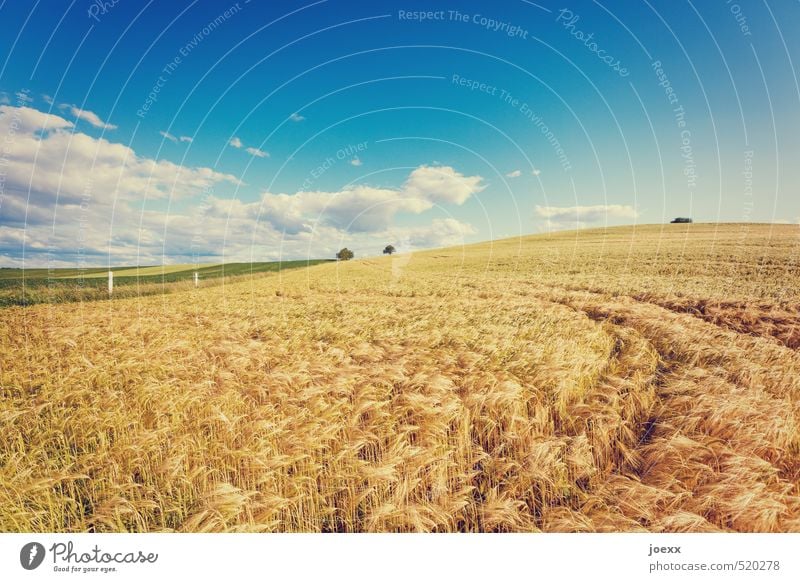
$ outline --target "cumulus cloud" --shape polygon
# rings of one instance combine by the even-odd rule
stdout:
[[[522,172],[519,170],[515,170],[506,174],[506,177],[511,178],[516,178],[521,176]]]
[[[399,211],[419,213],[431,207],[424,200],[404,198],[394,190],[359,186],[355,188],[335,193],[327,192],[300,192],[293,195],[279,194],[275,195],[267,193],[262,197],[261,206],[262,218],[273,224],[277,228],[293,234],[303,230],[311,230],[317,222],[347,231],[364,232],[385,229]]]
[[[248,147],[245,151],[254,157],[263,158],[269,157],[270,154],[267,152],[254,147]]]
[[[538,176],[541,174],[541,170],[534,168],[532,171],[532,175],[537,176]]]
[[[190,255],[193,235],[206,234],[202,217],[192,218],[192,213],[167,215],[146,206],[161,198],[187,198],[210,192],[220,183],[239,184],[238,178],[206,168],[183,167],[165,160],[155,160],[140,156],[127,146],[73,131],[73,123],[61,117],[30,108],[1,105],[0,110],[0,137],[13,135],[5,150],[3,194],[0,204],[0,260],[7,266],[18,265],[24,240],[27,266],[101,265],[111,256],[115,264],[130,264],[140,260],[152,263],[159,261],[159,247]],[[225,241],[210,229],[204,249],[213,256]],[[217,231],[224,234],[225,225],[216,225]]]
[[[97,114],[91,111],[82,109],[74,105],[63,104],[58,107],[62,110],[67,110],[73,116],[78,119],[83,120],[98,128],[109,130],[117,129],[118,126],[104,122]]]
[[[187,143],[192,143],[194,139],[188,136],[180,136],[179,139],[180,142]]]
[[[238,178],[206,168],[193,168],[183,167],[166,160],[156,160],[139,156],[130,147],[70,130],[74,126],[68,120],[27,107],[0,106],[0,135],[5,135],[17,127],[15,138],[9,148],[6,181],[6,188],[30,189],[32,197],[49,201],[57,196],[62,203],[81,199],[88,192],[111,199],[139,200],[147,198],[185,197],[196,193],[216,182],[225,181],[238,184]]]
[[[449,203],[462,204],[471,196],[482,191],[485,187],[482,176],[465,176],[448,166],[429,166],[423,165],[413,171],[404,185],[403,190],[407,195],[420,197],[435,203]]]
[[[439,204],[463,204],[468,198],[484,189],[483,179],[479,176],[465,176],[448,166],[421,166],[413,170],[401,188],[382,188],[363,185],[358,185],[338,192],[304,191],[292,195],[267,193],[262,196],[260,213],[263,219],[269,221],[278,229],[293,233],[311,229],[319,223],[354,232],[380,231],[387,228],[399,212],[419,214]]]
[[[305,118],[305,117],[295,112],[290,115],[289,119],[294,122],[300,122],[306,119]]]
[[[229,145],[232,147],[239,149],[243,147],[243,142],[238,137],[234,137],[229,141]]]
[[[350,162],[351,165],[356,166],[362,166],[363,164],[363,162],[358,157],[354,157]]]
[[[397,226],[399,215],[419,215],[440,205],[459,205],[484,188],[480,176],[466,176],[446,166],[420,166],[398,187],[358,185],[331,192],[264,193],[258,198],[244,200],[226,197],[224,184],[239,185],[236,177],[207,168],[179,166],[169,161],[144,158],[128,146],[78,132],[71,121],[27,107],[0,106],[0,139],[14,131],[14,137],[5,155],[3,199],[0,208],[0,263],[7,266],[18,265],[24,240],[27,266],[96,266],[111,262],[116,265],[161,263],[164,253],[174,262],[258,261],[331,256],[345,244],[363,254],[379,254],[388,240],[406,240],[415,248],[461,244],[475,229],[452,218],[437,218],[424,224]],[[167,212],[166,198],[174,200]]]
[[[442,219],[434,219],[428,227],[419,227],[410,229],[407,235],[410,245],[415,248],[426,248],[446,246],[453,246],[465,243],[466,237],[477,232],[473,226],[467,223],[463,223],[453,218],[446,218]]]
[[[23,136],[41,131],[46,132],[52,130],[64,129],[73,127],[73,123],[56,115],[45,113],[29,107],[16,107],[4,105],[0,107],[0,135],[4,136],[14,134]]]
[[[631,205],[601,205],[564,207],[542,206],[536,205],[534,212],[537,217],[545,219],[548,228],[581,228],[602,223],[625,221],[636,219],[639,215],[638,211]]]

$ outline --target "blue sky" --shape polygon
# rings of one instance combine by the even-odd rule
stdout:
[[[0,6],[0,265],[61,266],[324,257],[347,245],[360,256],[379,253],[386,243],[410,250],[567,228],[662,222],[684,214],[700,221],[797,222],[800,212],[797,159],[800,148],[800,90],[794,64],[800,62],[799,42],[792,25],[800,20],[799,2],[564,1],[442,2],[148,2],[1,2]]]

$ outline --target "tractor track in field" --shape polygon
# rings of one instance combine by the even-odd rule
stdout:
[[[641,303],[657,306],[675,313],[689,315],[722,328],[753,337],[761,337],[795,350],[800,349],[800,304],[792,303],[779,304],[767,302],[747,303],[739,301],[721,301],[708,299],[664,297],[644,293],[631,296],[623,296]],[[591,295],[606,295],[602,290],[582,287],[548,285],[548,287],[561,292],[573,292]]]
[[[636,420],[636,426],[625,426],[625,430],[638,436],[633,444],[629,435],[618,434],[613,470],[597,493],[605,502],[619,508],[623,515],[651,531],[800,531],[800,521],[795,517],[800,506],[800,448],[792,435],[800,417],[798,398],[800,361],[797,352],[774,341],[737,332],[690,315],[628,297],[614,297],[600,293],[547,287],[534,290],[534,296],[567,306],[609,326],[609,331],[624,343],[616,357],[623,365],[600,384],[620,383],[642,374],[641,366],[625,363],[626,353],[641,338],[658,353],[658,368],[638,388],[645,390],[648,383],[654,393],[651,407],[639,406],[638,413],[622,421]],[[635,391],[620,393],[626,399],[634,398]]]

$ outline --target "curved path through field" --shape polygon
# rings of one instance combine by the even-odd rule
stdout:
[[[797,439],[800,357],[797,352],[773,340],[730,331],[694,317],[630,298],[552,288],[534,294],[570,306],[595,320],[613,322],[612,333],[621,338],[633,332],[645,339],[659,354],[659,370],[652,380],[657,399],[650,418],[638,428],[639,441],[634,448],[634,462],[620,465],[620,481],[610,480],[609,500],[615,500],[623,513],[649,529],[668,531],[734,530],[743,531],[796,531],[800,529],[800,444]]]

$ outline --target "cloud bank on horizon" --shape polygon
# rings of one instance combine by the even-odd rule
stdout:
[[[471,225],[450,217],[433,219],[427,226],[398,227],[394,222],[399,214],[420,214],[437,206],[460,205],[486,188],[481,176],[465,176],[451,167],[423,165],[414,169],[398,189],[355,184],[337,191],[263,192],[259,200],[244,203],[234,195],[225,199],[214,192],[221,184],[240,186],[239,178],[204,167],[189,167],[139,156],[129,147],[76,131],[72,121],[25,106],[1,105],[0,110],[0,134],[14,135],[5,152],[7,163],[0,216],[3,220],[0,250],[11,251],[26,247],[25,265],[66,266],[101,264],[109,255],[113,264],[138,264],[216,260],[243,261],[331,256],[344,242],[357,248],[376,247],[386,241],[404,241],[409,249],[458,244],[476,231]],[[148,204],[166,200],[174,204],[189,199],[195,201],[184,210],[154,210]],[[160,135],[171,142],[188,141],[162,131]],[[240,150],[244,145],[235,137],[230,144]]]

